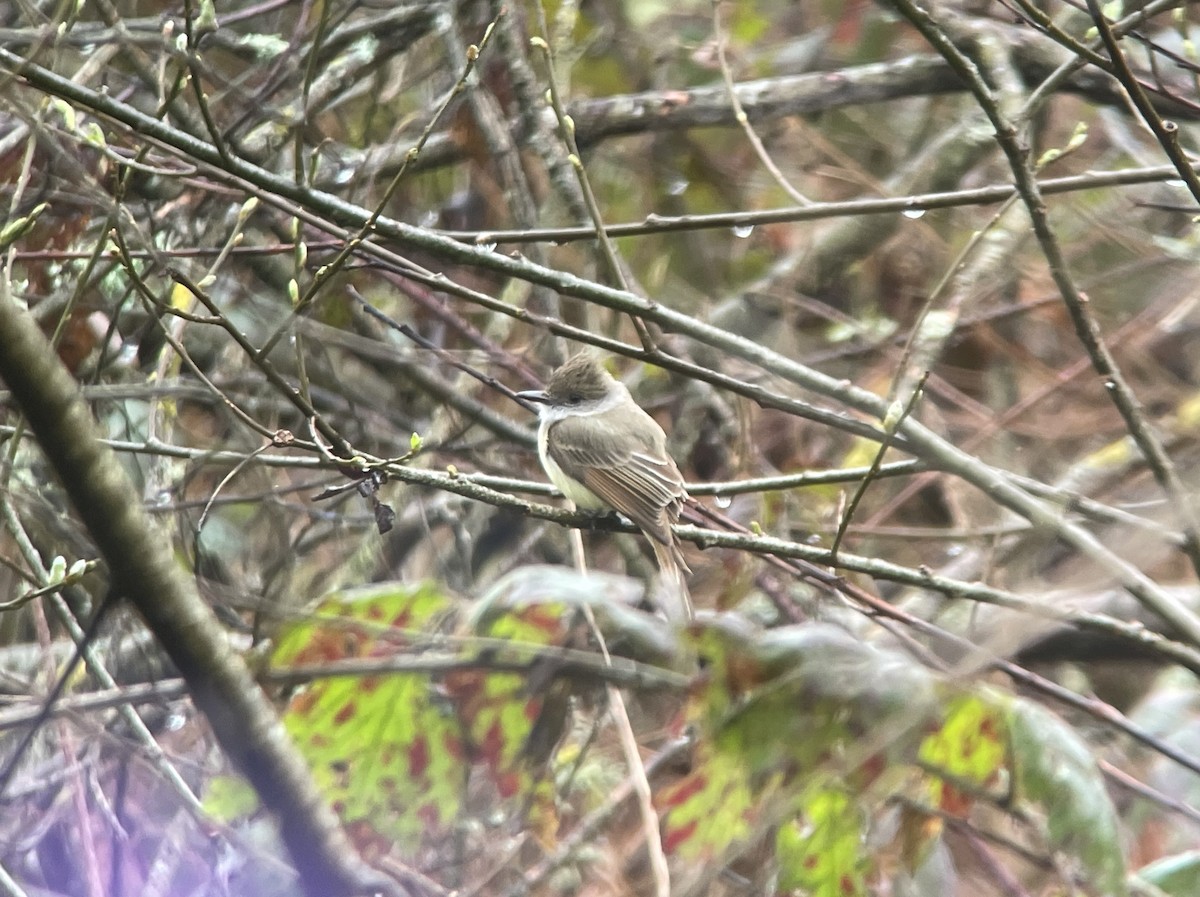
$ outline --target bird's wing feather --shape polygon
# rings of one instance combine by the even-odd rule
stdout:
[[[594,422],[569,417],[553,424],[556,438],[548,439],[548,452],[567,475],[582,483],[598,497],[631,520],[651,538],[668,546],[673,540],[670,524],[677,521],[686,492],[678,467],[665,451],[665,439],[656,423],[646,415],[644,423],[639,419],[624,450],[613,450],[609,443],[587,439]]]

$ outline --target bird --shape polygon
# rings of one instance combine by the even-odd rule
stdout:
[[[682,555],[679,541],[673,530],[688,496],[681,472],[667,450],[665,433],[660,425],[635,402],[626,386],[612,376],[594,354],[583,352],[572,357],[550,375],[545,389],[517,393],[518,397],[537,404],[540,419],[537,439],[539,458],[548,477],[574,506],[590,510],[614,510],[633,522],[647,538],[653,550],[666,587],[674,593],[676,608],[667,615],[691,619],[692,613],[685,576],[691,572]]]

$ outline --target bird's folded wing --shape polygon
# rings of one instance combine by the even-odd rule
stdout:
[[[671,544],[673,538],[669,525],[678,519],[681,506],[686,494],[680,472],[672,459],[663,452],[661,456],[641,451],[615,452],[582,439],[569,438],[576,435],[568,432],[550,440],[548,449],[551,456],[567,475],[582,483],[597,496],[630,519],[649,536],[664,544]],[[576,422],[569,418],[555,424],[555,428],[576,426]]]

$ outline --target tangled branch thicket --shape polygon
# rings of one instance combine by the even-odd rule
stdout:
[[[0,453],[0,893],[353,893],[649,893],[820,888],[838,844],[855,855],[841,887],[899,889],[906,874],[938,893],[1013,895],[1109,883],[1193,894],[1200,872],[1183,859],[1200,836],[1200,574],[1197,210],[1195,11],[1183,2],[1146,2],[1117,22],[1097,3],[506,3],[498,1],[184,4],[0,4]],[[694,499],[681,526],[696,606],[710,612],[688,633],[604,605],[653,591],[651,557],[626,522],[558,508],[538,466],[530,411],[515,397],[584,345],[596,347],[665,429]],[[351,818],[341,798],[359,762],[314,763],[302,706],[275,722],[299,682],[324,671],[363,685],[388,676],[421,683],[401,717],[417,730],[453,716],[465,733],[494,711],[496,750],[434,760],[462,795],[395,811],[426,826],[415,848],[379,836],[392,822]],[[325,596],[373,582],[435,589],[438,613],[421,618],[425,591],[377,600],[413,627],[392,638],[322,642],[330,669],[266,670],[262,655]],[[1089,818],[1039,797],[1018,741],[1041,711],[1001,711],[997,696],[1050,708],[1087,763],[1047,735],[1045,764],[1105,773],[1106,796],[1070,775],[1061,803],[1089,794],[1119,821],[1119,863],[1096,857],[1107,833],[1055,831]],[[803,754],[755,754],[756,725],[793,704],[836,703],[856,747]],[[987,731],[1002,721],[1011,756],[985,768],[928,754],[959,723]],[[609,600],[537,564],[571,565],[570,529],[583,529],[588,568],[611,573]],[[899,657],[930,695],[899,724],[880,671]],[[412,758],[418,742],[383,725],[354,749],[371,762],[398,744],[434,795],[449,787]],[[502,617],[551,582],[565,604],[539,606],[541,634],[495,624]],[[713,781],[726,787],[710,811],[730,832],[719,837],[679,823]],[[865,775],[872,763],[945,778],[935,797]],[[238,770],[257,788],[261,811],[229,812],[226,775]],[[888,661],[866,660],[815,623],[835,623]],[[526,774],[557,786],[500,812]],[[721,765],[731,734],[745,752],[745,783]],[[632,738],[654,755],[644,795]],[[430,841],[454,805],[453,837]],[[833,674],[866,677],[838,692]]]

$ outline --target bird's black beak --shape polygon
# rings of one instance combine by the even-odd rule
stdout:
[[[516,393],[516,397],[527,401],[539,404],[549,404],[549,398],[545,390],[530,390]]]

